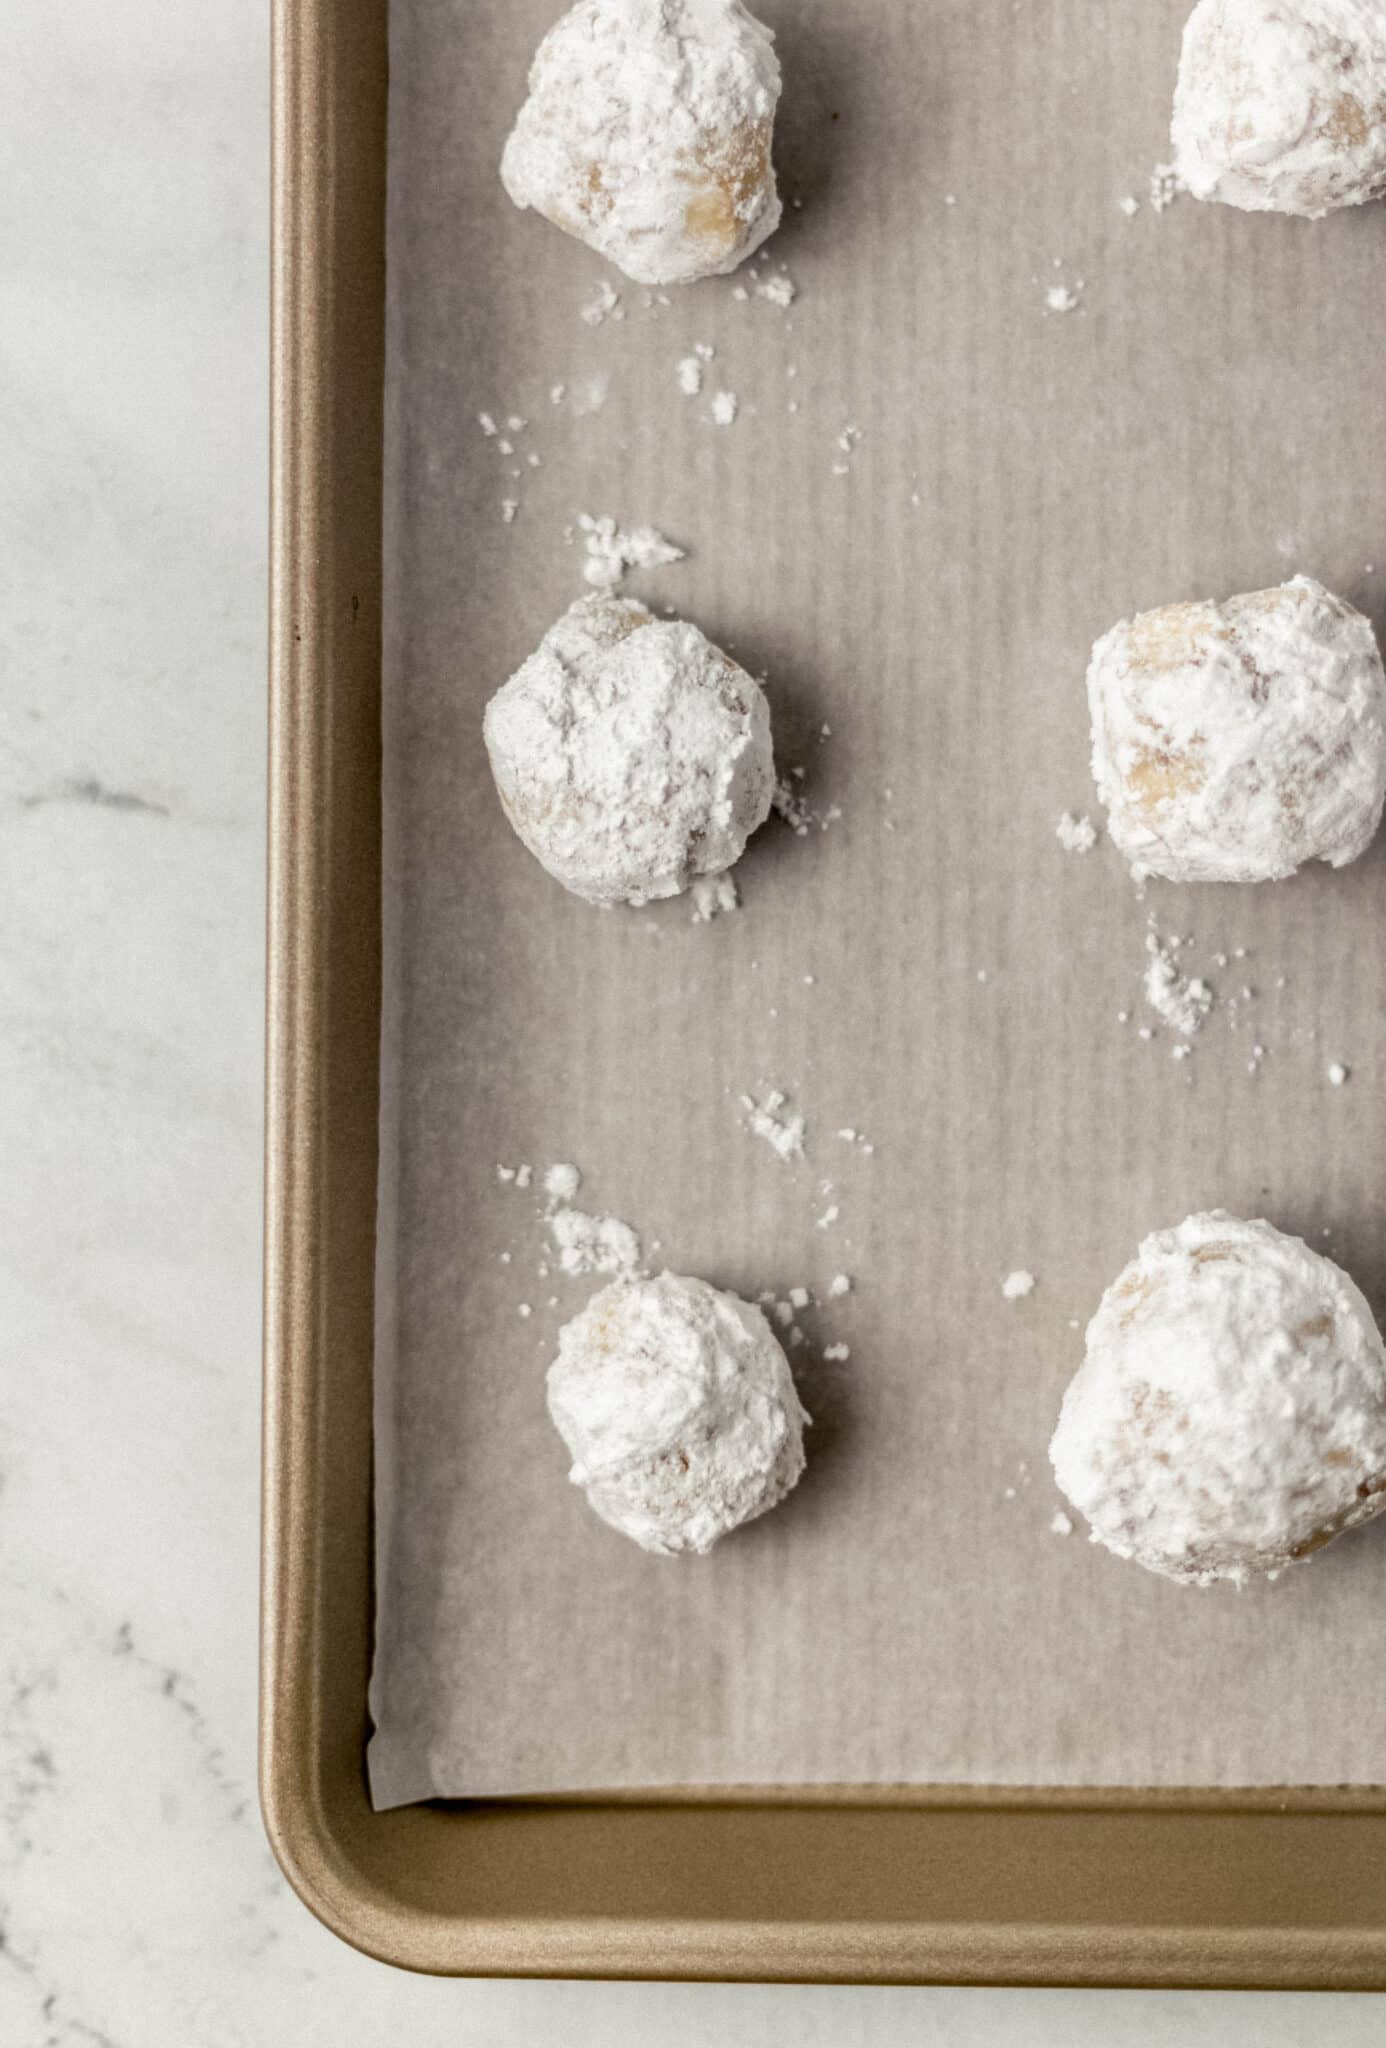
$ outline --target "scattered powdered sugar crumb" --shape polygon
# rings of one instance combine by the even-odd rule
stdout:
[[[1152,928],[1146,938],[1147,964],[1144,980],[1145,999],[1166,1024],[1186,1038],[1191,1037],[1201,1028],[1213,1005],[1213,989],[1200,977],[1186,977],[1180,971],[1177,955],[1181,942],[1177,937],[1163,938]]]
[[[1083,279],[1078,279],[1073,286],[1057,284],[1048,287],[1045,294],[1045,303],[1048,311],[1063,314],[1070,313],[1079,307],[1084,284]]]
[[[852,1288],[852,1282],[850,1276],[844,1273],[839,1273],[833,1277],[828,1290],[829,1297],[833,1299],[841,1298],[849,1294]]]
[[[755,288],[758,296],[782,310],[787,310],[793,303],[797,295],[797,287],[787,273],[780,272],[758,282]]]
[[[765,1093],[759,1102],[749,1095],[744,1095],[739,1099],[751,1134],[765,1140],[783,1162],[803,1155],[806,1126],[804,1116],[788,1107],[788,1098],[782,1090],[772,1089]]]
[[[1341,1062],[1332,1062],[1327,1069],[1327,1077],[1331,1085],[1338,1087],[1344,1086],[1350,1078],[1350,1068]]]
[[[1086,816],[1078,817],[1066,810],[1057,821],[1056,835],[1061,846],[1066,852],[1083,854],[1091,851],[1097,843],[1097,831],[1090,817]]]
[[[600,326],[608,317],[618,321],[624,318],[620,295],[608,280],[603,280],[593,298],[581,307],[580,316],[585,323],[591,326]]]
[[[702,389],[704,372],[702,359],[695,354],[681,358],[677,365],[677,375],[680,389],[685,396],[694,397],[700,394]]]
[[[1119,209],[1128,219],[1134,218],[1140,209],[1140,200],[1133,195],[1126,195],[1118,201]]]
[[[550,387],[549,394],[550,403],[556,407],[563,403],[567,390],[566,384],[562,382],[556,382]]]
[[[718,875],[698,877],[693,883],[690,890],[693,923],[709,922],[719,915],[736,911],[739,907],[739,897],[736,883],[730,873],[725,871]]]
[[[1033,1273],[1025,1269],[1015,1269],[1005,1276],[1001,1284],[1002,1295],[1008,1301],[1015,1301],[1029,1296],[1034,1290],[1037,1283]]]
[[[772,808],[798,837],[806,837],[814,824],[825,832],[843,816],[840,805],[833,804],[820,814],[813,810],[792,778],[803,778],[805,771],[801,766],[791,771],[791,777],[782,778],[777,782],[772,798]]]
[[[566,1206],[555,1210],[548,1221],[563,1272],[569,1275],[596,1273],[635,1275],[640,1268],[641,1250],[639,1237],[630,1225],[615,1217],[594,1215]]]
[[[628,530],[620,528],[610,515],[595,516],[583,513],[577,522],[584,534],[587,559],[583,567],[586,581],[599,589],[616,590],[630,568],[646,569],[663,566],[685,559],[686,551],[670,542],[652,526],[642,526]]]
[[[1062,1536],[1071,1536],[1074,1530],[1074,1525],[1069,1515],[1062,1510],[1057,1510],[1050,1521],[1049,1528],[1052,1533]]]
[[[866,1156],[874,1154],[875,1147],[865,1134],[854,1127],[844,1127],[837,1130],[835,1134],[840,1141],[856,1147]]]
[[[847,1362],[851,1357],[850,1347],[845,1343],[840,1342],[825,1347],[822,1356],[825,1361],[834,1363]]]
[[[1172,161],[1155,165],[1149,177],[1149,202],[1154,212],[1158,215],[1163,213],[1187,188]]]
[[[816,1227],[821,1230],[825,1230],[831,1227],[840,1219],[840,1206],[833,1202],[816,1221]]]
[[[549,1166],[544,1178],[544,1188],[547,1195],[556,1202],[569,1205],[578,1193],[582,1177],[579,1169],[571,1163],[561,1162]]]
[[[511,498],[501,500],[501,519],[504,524],[509,525],[514,523],[519,509],[518,501]]]
[[[730,426],[736,420],[738,412],[738,400],[734,393],[725,389],[720,389],[714,395],[711,402],[711,417],[714,424],[721,426]]]
[[[610,377],[606,371],[597,371],[575,381],[569,394],[570,408],[575,417],[587,417],[603,408],[609,395]]]
[[[776,785],[772,800],[774,810],[799,837],[807,836],[813,815],[801,792],[787,779],[781,778]]]

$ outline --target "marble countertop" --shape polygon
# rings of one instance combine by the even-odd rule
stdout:
[[[254,1779],[259,1326],[266,448],[267,9],[227,0],[171,9],[156,0],[9,0],[0,88],[0,546],[5,596],[0,622],[0,1250],[4,1289],[0,1421],[0,2040],[6,2048],[357,2048],[389,2039],[415,2044],[638,2043],[1065,2043],[1368,2043],[1384,2025],[1373,2000],[446,1983],[401,1977],[348,1951],[310,1919],[275,1870],[259,1823]]]

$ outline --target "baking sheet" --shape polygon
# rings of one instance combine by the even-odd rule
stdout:
[[[786,69],[776,156],[790,209],[758,272],[786,265],[799,294],[788,311],[726,279],[652,299],[502,195],[495,164],[552,0],[487,6],[394,0],[392,56],[385,699],[386,949],[377,1381],[378,1627],[370,1772],[378,1806],[424,1797],[703,1783],[944,1782],[1194,1785],[1378,1781],[1386,1748],[1379,1626],[1386,1529],[1357,1533],[1273,1587],[1204,1594],[1164,1584],[1049,1526],[1058,1505],[1044,1451],[1087,1315],[1144,1233],[1205,1205],[1268,1216],[1336,1254],[1382,1310],[1383,844],[1353,869],[1259,889],[1133,889],[1113,849],[1065,854],[1055,819],[1091,809],[1083,673],[1092,638],[1133,609],[1315,574],[1382,620],[1386,578],[1386,437],[1380,388],[1381,208],[1305,225],[1146,196],[1164,142],[1183,0],[1096,18],[1087,4],[762,0]],[[642,912],[595,912],[551,884],[504,824],[480,744],[481,707],[582,585],[580,513],[655,522],[689,558],[627,587],[692,618],[769,681],[778,755],[819,820],[802,838],[772,820],[739,868],[741,911],[695,926],[686,900]],[[582,1204],[634,1223],[651,1258],[751,1295],[852,1275],[853,1293],[806,1312],[792,1362],[813,1420],[806,1477],[786,1505],[698,1561],[647,1558],[588,1512],[543,1407],[555,1331],[597,1283],[546,1273],[541,1173],[557,1160],[582,1166]],[[1185,1060],[1141,999],[1149,918],[1217,988],[1218,1008]],[[778,1086],[807,1117],[807,1158],[787,1165],[745,1130],[738,1098]],[[675,366],[700,343],[715,349],[699,399],[682,395]],[[1014,1267],[1038,1276],[1027,1300],[1002,1299]],[[710,422],[715,390],[736,393],[735,423]],[[604,279],[622,302],[589,324]],[[527,1192],[496,1166],[533,1165]]]

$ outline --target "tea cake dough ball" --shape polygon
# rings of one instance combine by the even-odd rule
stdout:
[[[1386,192],[1386,10],[1379,0],[1199,0],[1184,31],[1172,126],[1176,168],[1192,194],[1238,207],[1318,218],[1330,210],[1375,199]]]
[[[1169,605],[1120,623],[1095,645],[1088,673],[1094,776],[1112,837],[1138,878],[1151,874],[1175,881],[1256,881],[1285,877],[1311,859],[1342,867],[1365,851],[1377,830],[1386,793],[1386,680],[1370,622],[1309,577],[1298,576],[1286,585],[1228,600]]]
[[[638,904],[679,894],[700,876],[720,874],[734,863],[770,811],[775,781],[768,706],[761,686],[689,622],[657,619],[638,601],[597,593],[577,600],[485,709],[484,736],[500,799],[517,833],[551,875],[589,902]]]
[[[772,233],[782,216],[771,159],[772,130],[782,80],[771,33],[737,0],[580,0],[554,25],[540,45],[529,76],[529,93],[504,149],[500,176],[510,197],[594,248],[639,284],[680,284],[732,271]]]
[[[1386,1351],[1362,1293],[1335,1263],[1263,1221],[1242,1221],[1216,1210],[1149,1237],[1103,1299],[1087,1331],[1086,1357],[1065,1395],[1049,1453],[1059,1485],[1105,1547],[1163,1576],[1190,1583],[1239,1582],[1298,1562],[1386,1505]]]
[[[573,1460],[570,1476],[600,1517],[648,1551],[666,1555],[707,1551],[725,1534],[774,1507],[794,1487],[804,1467],[802,1432],[808,1418],[800,1405],[785,1355],[761,1310],[698,1279],[665,1273],[655,1279],[622,1279],[603,1289],[560,1333],[558,1356],[548,1370],[548,1407]]]

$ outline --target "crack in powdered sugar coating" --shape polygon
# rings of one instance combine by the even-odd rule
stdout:
[[[591,902],[638,904],[679,894],[699,875],[719,874],[733,864],[769,813],[775,781],[768,706],[761,686],[687,621],[657,620],[637,601],[596,595],[579,599],[487,706],[483,729],[496,785],[512,825],[543,866],[569,890]]]
[[[806,1421],[785,1355],[761,1310],[698,1279],[665,1273],[654,1279],[620,1281],[600,1291],[560,1332],[559,1352],[548,1372],[548,1409],[574,1460],[570,1474],[600,1517],[647,1550],[659,1554],[704,1553],[723,1535],[774,1507],[795,1486],[804,1466],[802,1432]]]
[[[1151,874],[1173,881],[1253,881],[1283,878],[1314,858],[1341,867],[1364,853],[1379,826],[1386,790],[1386,680],[1370,621],[1310,577],[1298,576],[1288,584],[1226,601],[1169,605],[1120,623],[1095,645],[1088,672],[1093,774],[1113,838],[1138,878]]]
[[[1203,1584],[1280,1571],[1386,1507],[1386,1351],[1362,1293],[1335,1263],[1263,1221],[1243,1221],[1219,1211],[1190,1217],[1175,1229],[1152,1235],[1106,1294],[1087,1331],[1086,1359],[1067,1390],[1049,1453],[1060,1487],[1108,1549],[1170,1579]]]
[[[1267,210],[1317,219],[1330,210],[1372,200],[1386,193],[1386,10],[1379,0],[1199,0],[1185,27],[1171,130],[1179,173],[1191,194],[1249,210]]]
[[[729,273],[773,232],[782,216],[770,153],[781,80],[771,32],[737,0],[581,0],[553,26],[538,48],[529,77],[529,93],[504,148],[500,175],[510,197],[596,249],[636,282],[655,286]]]

